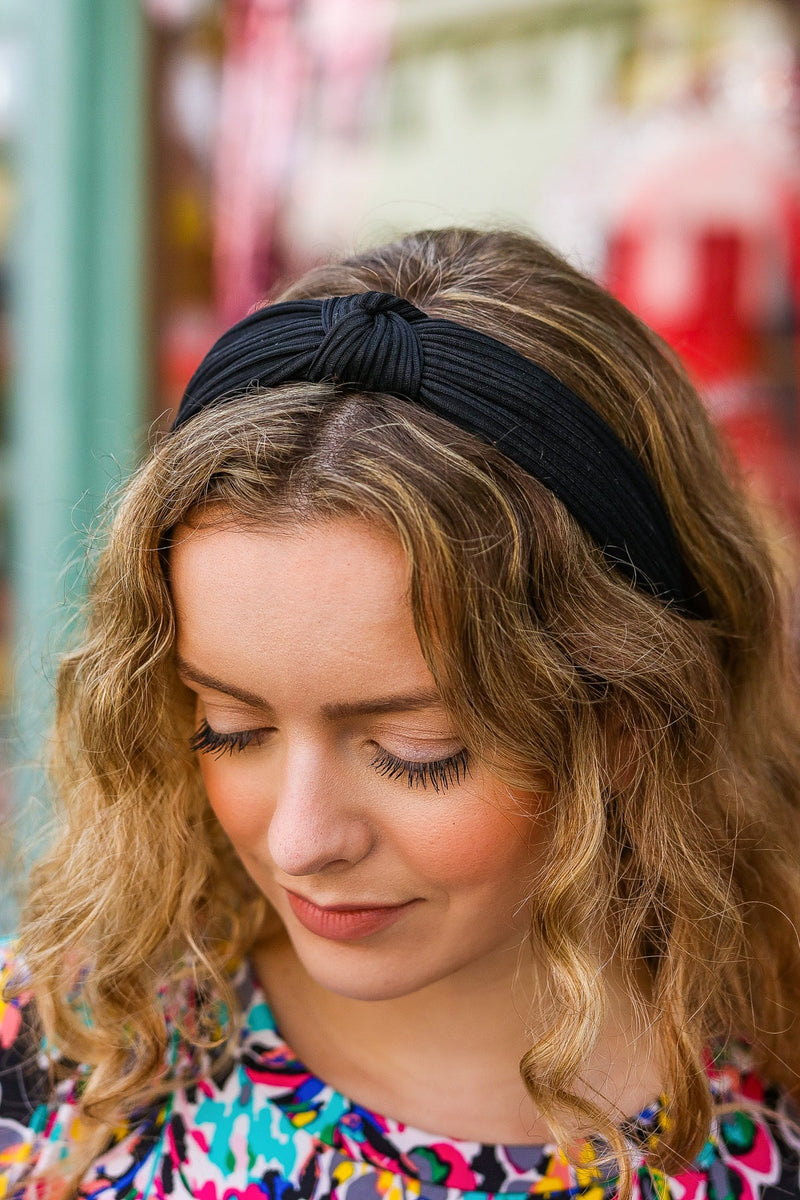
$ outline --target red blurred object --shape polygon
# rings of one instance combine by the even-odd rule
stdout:
[[[682,251],[691,253],[690,276],[681,302],[664,309],[649,303],[642,289],[639,274],[648,256],[648,239],[659,234],[651,230],[636,232],[629,229],[617,230],[608,241],[607,282],[617,296],[657,330],[682,356],[698,382],[705,385],[750,374],[756,369],[758,355],[756,332],[752,323],[745,318],[737,301],[745,251],[743,232],[737,229],[720,227],[692,230]]]
[[[775,153],[743,137],[716,138],[713,142],[691,145],[638,180],[621,205],[609,238],[606,273],[607,286],[678,351],[755,485],[789,514],[800,529],[800,459],[797,352],[797,316],[800,311],[800,183],[793,162],[783,163]],[[794,335],[794,354],[776,356],[783,361],[776,379],[775,344]]]

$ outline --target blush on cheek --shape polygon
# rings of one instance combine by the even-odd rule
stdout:
[[[201,773],[210,805],[222,827],[236,847],[255,843],[268,828],[268,813],[263,802],[263,793],[249,785],[247,780],[233,778],[229,762],[206,755],[201,757]]]
[[[485,883],[496,889],[498,878],[505,876],[511,890],[529,876],[532,860],[536,855],[537,840],[535,818],[522,811],[510,813],[485,802],[479,802],[459,815],[439,824],[435,822],[428,828],[424,846],[417,847],[414,857],[419,869],[446,886],[457,888],[461,885],[480,885]]]

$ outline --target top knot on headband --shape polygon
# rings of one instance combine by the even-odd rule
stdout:
[[[427,320],[424,313],[406,301],[392,295],[376,292],[368,292],[345,297],[334,297],[322,301],[321,318],[323,337],[308,373],[309,382],[332,379],[339,383],[357,386],[365,390],[405,396],[410,399],[418,399],[422,381],[424,354],[422,344],[415,330],[415,323]]]
[[[706,601],[682,558],[668,513],[645,469],[597,411],[553,375],[499,340],[446,319],[430,317],[408,302],[388,293],[367,292],[321,300],[290,301],[256,310],[225,332],[208,352],[187,386],[173,428],[178,429],[200,410],[256,387],[270,387],[290,382],[330,380],[339,386],[402,397],[436,414],[495,447],[550,489],[596,542],[609,562],[628,576],[636,587],[689,615],[708,616]]]

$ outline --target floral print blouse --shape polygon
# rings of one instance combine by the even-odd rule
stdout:
[[[613,1178],[599,1177],[594,1169],[571,1166],[556,1146],[478,1144],[420,1131],[374,1113],[347,1099],[310,1072],[283,1042],[251,966],[243,964],[235,981],[244,1017],[234,1052],[222,1071],[180,1090],[122,1126],[82,1180],[80,1196],[127,1200],[199,1197],[204,1200],[483,1200],[502,1194],[533,1195],[554,1199],[611,1200],[616,1191]],[[800,1135],[790,1108],[777,1090],[765,1088],[749,1070],[743,1050],[720,1058],[709,1069],[710,1086],[720,1102],[742,1101],[742,1108],[718,1117],[692,1168],[668,1177],[647,1166],[648,1143],[666,1118],[662,1101],[653,1104],[625,1129],[636,1163],[633,1200],[776,1200],[800,1198]],[[31,1039],[32,994],[5,1003],[1,990],[14,968],[13,951],[0,947],[0,1198],[22,1197],[37,1173],[59,1161],[77,1120],[74,1087],[68,1080],[49,1093],[46,1060]],[[757,1101],[764,1109],[748,1109],[747,1101]]]

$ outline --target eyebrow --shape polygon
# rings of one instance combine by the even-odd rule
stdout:
[[[442,706],[441,696],[434,690],[418,690],[410,692],[351,702],[335,702],[322,705],[322,714],[328,720],[338,720],[367,715],[379,715],[400,712],[407,712]],[[266,699],[246,689],[242,689],[204,672],[178,656],[177,669],[181,678],[222,693],[253,707],[268,710],[273,708]]]

